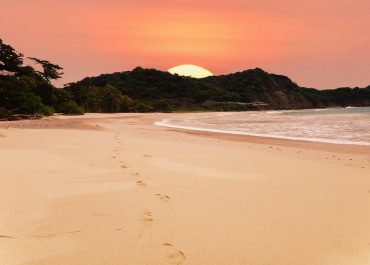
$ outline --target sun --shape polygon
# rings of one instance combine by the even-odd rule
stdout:
[[[172,68],[167,71],[172,74],[177,74],[181,76],[186,76],[196,78],[203,78],[211,76],[213,76],[213,74],[209,71],[201,67],[195,65],[188,64],[184,65],[180,65]]]

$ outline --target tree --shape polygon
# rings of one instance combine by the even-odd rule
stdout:
[[[20,114],[34,115],[36,114],[49,115],[53,114],[52,108],[44,105],[41,98],[33,92],[35,87],[37,84],[33,78],[27,76],[17,77],[11,76],[7,76],[0,79],[0,108],[2,108],[2,116],[5,116],[4,113],[8,116]]]
[[[52,80],[55,80],[61,78],[61,77],[63,74],[64,73],[60,71],[64,69],[58,65],[54,64],[49,61],[45,60],[41,60],[37,58],[31,57],[27,57],[30,59],[41,65],[43,69],[43,72],[39,72],[38,70],[38,73],[42,76],[49,82]]]
[[[5,44],[1,38],[0,41],[0,70],[3,70],[15,72],[22,66],[23,62],[23,54],[21,53],[17,53],[14,48],[9,45]]]
[[[74,101],[69,101],[61,103],[59,107],[58,106],[58,111],[64,114],[71,115],[80,115],[84,114],[84,110],[82,107],[78,106],[76,102]]]
[[[0,119],[8,119],[46,115],[53,115],[55,108],[61,107],[64,113],[83,114],[83,110],[73,101],[73,97],[67,89],[58,89],[50,83],[50,80],[60,78],[62,68],[45,60],[40,60],[36,58],[30,58],[34,61],[40,64],[43,68],[43,72],[39,72],[31,66],[23,66],[23,54],[19,53],[12,47],[6,44],[0,38]]]
[[[134,112],[136,110],[135,101],[129,97],[125,95],[123,95],[121,99],[121,104],[120,111],[123,112]]]
[[[120,91],[115,87],[111,85],[108,84],[103,87],[99,90],[101,97],[102,101],[101,103],[103,112],[111,113],[120,112],[120,110],[122,102],[122,97],[123,97]]]

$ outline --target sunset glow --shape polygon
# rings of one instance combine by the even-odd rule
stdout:
[[[370,1],[365,0],[351,1],[318,0],[308,1],[275,0],[247,1],[238,0],[222,1],[201,0],[194,2],[159,0],[125,1],[111,0],[103,1],[69,0],[58,2],[45,0],[33,1],[6,1],[1,4],[2,13],[0,20],[2,27],[1,37],[24,53],[32,56],[49,58],[65,68],[65,74],[61,82],[76,81],[86,76],[98,75],[104,73],[130,70],[138,66],[146,68],[154,68],[165,71],[173,66],[190,62],[196,65],[201,65],[217,75],[258,67],[268,71],[289,76],[302,86],[322,88],[331,88],[343,86],[367,86],[370,82],[370,36],[368,32],[370,25]],[[23,19],[14,19],[14,14]]]
[[[172,74],[177,74],[181,76],[186,76],[196,78],[203,78],[208,77],[213,75],[211,72],[201,67],[193,65],[188,65],[190,64],[186,65],[180,65],[172,68],[167,71],[171,73]]]

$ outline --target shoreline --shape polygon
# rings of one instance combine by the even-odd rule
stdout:
[[[265,139],[170,129],[153,125],[157,119],[174,117],[174,114],[89,114],[81,117],[58,117],[30,122],[18,122],[0,126],[0,159],[3,163],[0,169],[0,210],[2,214],[0,221],[0,263],[10,265],[68,264],[81,265],[151,264],[156,265],[180,264],[198,265],[252,264],[319,265],[346,264],[366,265],[370,258],[369,243],[370,233],[369,175],[370,163],[369,154],[356,148],[351,151],[348,146],[340,152],[337,145],[316,145],[273,139],[269,141]]]
[[[266,137],[253,136],[245,135],[236,135],[232,134],[222,133],[203,131],[193,131],[182,129],[169,128],[170,131],[179,132],[186,134],[209,138],[226,140],[229,141],[249,143],[254,144],[279,146],[288,147],[299,149],[334,152],[337,153],[355,154],[359,154],[368,155],[370,160],[370,146],[366,146],[345,144],[340,144],[319,142],[299,140],[284,139],[280,138]]]
[[[207,113],[193,115],[185,119],[176,119],[176,115],[174,119],[164,119],[154,122],[155,125],[169,128],[186,130],[191,131],[209,132],[221,134],[236,135],[241,135],[249,137],[267,138],[267,140],[272,139],[279,139],[293,141],[311,142],[318,143],[355,146],[366,146],[370,147],[370,142],[368,141],[353,140],[336,138],[323,138],[319,134],[314,137],[294,136],[285,134],[281,135],[277,135],[266,131],[266,133],[261,133],[245,130],[236,130],[225,128],[226,129],[218,128],[213,128],[206,125],[213,125],[213,122],[220,122],[224,120],[218,120],[217,117],[231,116],[234,114],[238,115],[241,112],[205,112]],[[253,124],[255,114],[259,114],[265,112],[265,114],[295,113],[299,112],[306,113],[308,110],[310,114],[322,113],[331,114],[332,109],[316,109],[294,110],[283,110],[263,111],[249,112],[254,114],[250,117]],[[211,118],[210,124],[205,123],[202,125],[194,125],[190,124],[186,125],[186,120],[200,119],[204,118]],[[365,113],[365,109],[370,109],[370,108],[361,108],[362,110],[358,113]],[[338,110],[346,111],[347,108],[342,108]],[[347,111],[346,113],[350,114],[352,113]],[[264,120],[264,116],[260,119]],[[275,125],[273,121],[271,125]],[[272,122],[269,119],[268,122]]]
[[[164,125],[160,120],[159,122],[153,122],[154,125],[166,128],[170,130],[191,134],[196,135],[207,137],[227,139],[233,141],[249,142],[254,143],[258,143],[268,145],[276,145],[294,147],[298,147],[307,149],[324,150],[330,150],[338,152],[345,152],[355,153],[370,154],[370,145],[343,143],[329,142],[313,140],[303,139],[293,139],[286,137],[263,136],[247,134],[248,133],[242,133],[219,130],[205,129],[200,128],[177,125],[168,124]]]
[[[105,130],[98,122],[106,118],[116,120],[135,118],[140,119],[142,123],[148,126],[155,126],[166,130],[215,139],[219,139],[237,142],[243,142],[255,144],[281,146],[310,150],[325,151],[341,153],[357,154],[368,155],[370,160],[370,145],[344,144],[305,140],[263,136],[220,132],[204,129],[189,129],[175,126],[157,125],[164,120],[186,116],[190,114],[207,115],[220,114],[217,112],[204,112],[200,113],[126,113],[104,114],[88,113],[82,116],[72,116],[56,115],[35,120],[0,121],[0,133],[0,137],[5,137],[1,130],[14,129],[73,129],[96,130]]]
[[[300,139],[294,139],[274,137],[252,135],[212,131],[207,129],[198,128],[192,129],[185,126],[180,126],[174,125],[172,126],[160,125],[163,121],[180,116],[185,116],[190,114],[188,113],[179,113],[175,114],[154,114],[157,115],[161,115],[160,120],[152,119],[147,123],[160,127],[165,128],[170,131],[185,133],[191,135],[195,135],[199,136],[238,142],[243,142],[255,144],[267,145],[282,146],[308,150],[326,151],[346,154],[355,154],[368,155],[368,159],[370,163],[370,145],[351,144],[329,143],[330,142],[304,140]],[[199,113],[198,115],[207,115],[220,114],[215,112],[207,112],[203,113]]]
[[[206,132],[220,134],[233,135],[262,138],[273,139],[285,140],[294,141],[309,142],[329,144],[343,145],[356,146],[369,146],[370,148],[370,143],[358,142],[342,142],[335,140],[331,140],[319,138],[310,138],[296,137],[284,136],[256,134],[239,131],[215,129],[196,127],[183,125],[177,125],[169,123],[165,120],[161,120],[163,121],[154,122],[154,125],[170,128],[176,129],[180,129],[190,131]]]

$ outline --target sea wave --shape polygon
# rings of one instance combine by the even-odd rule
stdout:
[[[251,136],[315,142],[352,145],[363,145],[370,146],[370,108],[358,108],[355,114],[352,109],[348,113],[342,109],[334,110],[321,110],[321,113],[316,110],[290,111],[264,112],[224,113],[213,114],[201,116],[197,115],[193,116],[189,116],[181,120],[174,120],[166,119],[153,123],[159,126],[189,130]],[[274,113],[277,115],[270,115]]]
[[[171,124],[169,119],[164,119],[161,121],[156,122],[153,124],[162,127],[182,129],[186,130],[197,131],[210,132],[227,134],[251,136],[267,138],[273,138],[291,140],[301,141],[318,142],[335,144],[356,145],[363,145],[370,146],[370,143],[362,141],[341,140],[335,139],[314,138],[304,137],[285,136],[270,134],[254,133],[231,130],[216,129],[188,126],[176,124]]]

